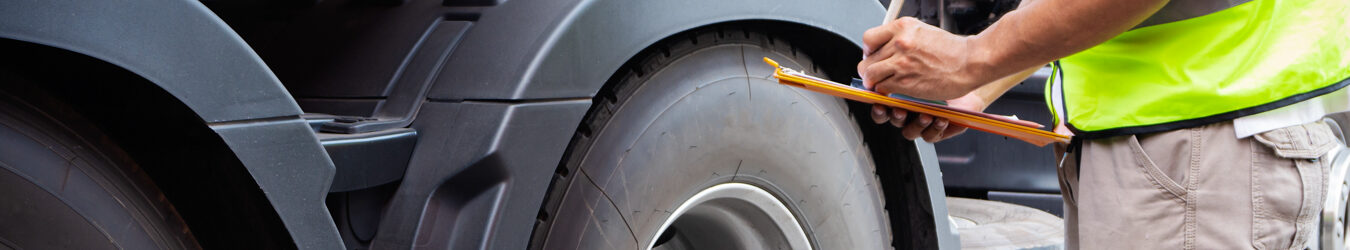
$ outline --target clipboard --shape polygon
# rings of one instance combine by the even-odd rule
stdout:
[[[995,115],[943,105],[941,104],[890,97],[874,92],[804,74],[788,68],[781,67],[777,62],[765,57],[764,61],[775,68],[774,77],[778,79],[779,83],[833,96],[870,104],[878,104],[912,111],[947,119],[952,123],[964,126],[973,129],[1009,137],[1024,141],[1042,147],[1050,143],[1069,143],[1070,136],[1041,130],[1044,126],[1033,122],[1018,120],[1010,117]]]

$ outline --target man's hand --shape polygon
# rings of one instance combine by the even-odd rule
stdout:
[[[864,59],[856,68],[868,88],[881,93],[898,93],[926,99],[941,100],[958,98],[986,83],[1026,68],[1036,67],[1105,42],[1137,25],[1165,5],[1169,0],[1024,0],[1017,9],[1010,12],[979,34],[971,36],[954,35],[913,18],[907,17],[868,30],[864,35]]]
[[[884,94],[898,93],[925,99],[947,100],[950,105],[981,111],[990,102],[1048,62],[1095,46],[1130,29],[1164,6],[1169,0],[1023,0],[1018,9],[1010,12],[979,34],[972,36],[957,36],[908,16],[869,30],[863,35],[864,57],[857,69],[867,88]],[[873,118],[878,124],[888,121],[903,129],[903,134],[911,139],[921,136],[931,142],[948,138],[966,129],[926,115],[916,115],[900,110],[887,111],[885,107],[873,107]]]
[[[953,137],[966,131],[966,127],[953,124],[942,118],[935,119],[929,115],[910,112],[900,109],[890,109],[880,105],[873,105],[872,120],[878,124],[884,123],[888,121],[893,125],[902,129],[902,134],[908,139],[912,140],[921,136],[926,142],[936,142]],[[1032,75],[1039,67],[1033,67],[999,79],[984,85],[961,97],[947,101],[949,106],[976,111],[982,111],[1003,94]]]
[[[878,124],[889,122],[893,125],[902,129],[902,135],[907,139],[912,140],[921,137],[926,141],[932,143],[947,139],[965,132],[967,128],[961,125],[951,124],[946,118],[937,118],[926,114],[911,112],[901,109],[888,107],[880,105],[873,105],[871,115],[874,122]],[[988,102],[978,95],[970,94],[946,101],[949,106],[977,111],[981,111],[988,106]]]
[[[911,17],[904,17],[890,23],[870,29],[863,35],[864,49],[864,60],[859,63],[857,69],[868,88],[881,93],[900,93],[920,98],[938,100],[956,99],[962,96],[995,78],[984,73],[985,62],[979,61],[968,37],[956,35],[930,25]]]

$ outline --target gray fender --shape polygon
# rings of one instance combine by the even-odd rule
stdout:
[[[277,79],[242,39],[200,2],[188,0],[103,0],[93,1],[71,0],[0,0],[0,38],[31,42],[84,54],[121,67],[146,79],[167,91],[191,109],[227,143],[257,182],[300,248],[341,249],[341,240],[323,203],[334,171],[331,161],[299,115],[301,111]]]
[[[815,0],[752,0],[736,1],[714,0],[661,1],[605,0],[511,0],[482,13],[457,46],[454,55],[446,62],[428,96],[432,101],[546,101],[593,97],[620,66],[642,50],[664,38],[697,27],[730,21],[765,20],[797,24],[817,28],[846,39],[860,49],[862,32],[881,23],[884,10],[876,0],[819,1]],[[948,223],[941,179],[932,145],[919,142],[919,153],[930,190],[936,228],[942,247],[952,249],[959,245]],[[537,171],[551,171],[554,166],[539,166]]]
[[[736,1],[713,0],[668,1],[590,0],[518,0],[506,2],[483,15],[459,44],[454,55],[446,64],[429,96],[434,99],[456,100],[475,99],[508,100],[592,97],[622,64],[645,48],[666,37],[693,28],[722,22],[748,20],[769,20],[800,24],[821,29],[847,39],[860,48],[862,32],[880,23],[884,11],[878,2],[869,0],[825,1],[803,0],[758,0]]]

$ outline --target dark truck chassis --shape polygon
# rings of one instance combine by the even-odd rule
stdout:
[[[799,45],[784,51],[808,53],[822,72],[846,80],[859,57],[859,34],[878,23],[884,6],[874,1],[735,1],[507,0],[143,1],[16,1],[0,1],[0,72],[4,92],[45,112],[81,114],[80,120],[56,120],[90,128],[127,155],[181,217],[197,243],[206,248],[453,248],[541,248],[543,239],[531,237],[550,223],[550,207],[559,206],[555,193],[570,180],[565,154],[605,96],[614,92],[605,85],[642,53],[658,53],[653,46],[711,30],[747,30]],[[892,129],[857,120],[881,183],[895,248],[954,248],[958,244],[949,224],[933,145],[905,141]],[[955,30],[972,29],[987,20],[943,19],[943,3],[911,0],[902,13]],[[971,5],[984,11],[1007,11],[1005,0]]]

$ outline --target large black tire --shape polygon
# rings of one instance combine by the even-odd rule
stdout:
[[[973,250],[996,249],[1063,249],[1065,231],[1062,219],[1046,212],[1029,207],[1001,202],[963,198],[947,197],[948,211],[960,235],[962,249]]]
[[[656,235],[680,204],[702,190],[722,183],[744,183],[763,189],[788,207],[814,249],[889,249],[891,233],[874,164],[862,140],[861,133],[843,100],[781,85],[770,77],[773,69],[760,60],[764,57],[774,58],[784,66],[820,75],[809,59],[785,41],[758,32],[729,28],[707,28],[667,39],[633,60],[606,85],[574,138],[549,198],[540,216],[541,226],[536,228],[534,249],[642,249],[669,239],[671,235]],[[756,245],[717,245],[715,249],[759,248]]]
[[[27,99],[22,99],[0,90],[0,203],[0,249],[200,249],[186,226],[154,185],[123,152],[67,108],[38,94],[26,93]],[[3,79],[0,84],[18,84],[9,79]]]

